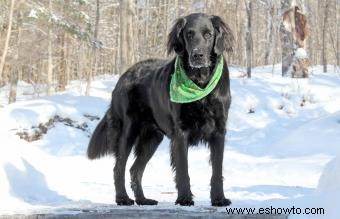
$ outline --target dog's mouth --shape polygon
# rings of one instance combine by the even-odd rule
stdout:
[[[212,62],[208,59],[200,59],[190,58],[189,60],[189,64],[191,68],[199,68],[210,67],[211,63]]]

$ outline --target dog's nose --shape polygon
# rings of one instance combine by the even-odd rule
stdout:
[[[193,49],[192,53],[192,57],[195,59],[202,59],[204,55],[202,50],[200,49],[194,48],[196,49]]]

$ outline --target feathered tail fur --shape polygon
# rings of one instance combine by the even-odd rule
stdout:
[[[116,154],[117,143],[118,141],[118,137],[121,131],[120,125],[118,120],[115,120],[110,110],[108,110],[104,117],[102,119],[97,126],[92,135],[89,143],[87,151],[87,155],[89,159],[96,159],[109,154]]]

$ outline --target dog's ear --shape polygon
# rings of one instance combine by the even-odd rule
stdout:
[[[211,16],[211,21],[215,30],[216,35],[215,39],[214,52],[217,54],[222,54],[225,50],[229,53],[233,52],[234,37],[233,33],[229,26],[225,23],[223,21],[220,17],[216,16]]]
[[[174,51],[178,54],[182,53],[183,52],[185,47],[183,38],[182,33],[182,31],[186,23],[186,19],[184,18],[180,18],[178,19],[177,19],[168,36],[167,50],[168,54],[170,54]]]

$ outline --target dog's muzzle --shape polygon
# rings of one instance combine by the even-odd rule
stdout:
[[[190,66],[194,68],[208,67],[210,66],[210,62],[208,58],[205,54],[203,50],[201,49],[197,49],[197,48],[192,50],[189,61]]]

